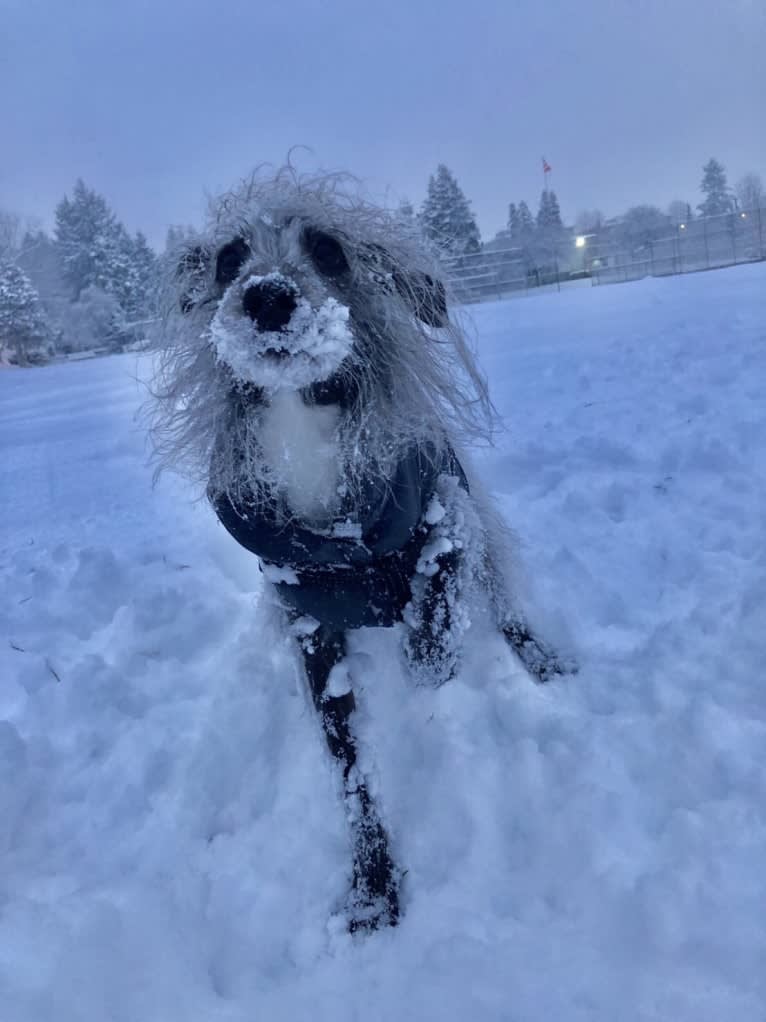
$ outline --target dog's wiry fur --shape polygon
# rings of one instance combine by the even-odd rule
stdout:
[[[347,629],[404,621],[404,647],[417,680],[445,681],[457,668],[461,636],[469,620],[465,595],[477,582],[487,591],[499,629],[539,681],[561,671],[560,663],[531,633],[511,596],[507,531],[467,477],[455,451],[467,443],[490,439],[495,413],[459,318],[451,308],[439,266],[414,225],[359,198],[354,180],[342,175],[300,176],[289,166],[272,175],[259,172],[211,206],[208,228],[169,256],[165,280],[163,325],[154,390],[153,436],[159,469],[178,468],[204,486],[222,523],[241,544],[258,555],[288,610],[329,749],[342,771],[353,836],[354,860],[350,929],[396,923],[399,913],[398,874],[374,803],[356,765],[353,691],[338,693],[330,677],[345,658]],[[295,472],[306,448],[308,464]]]
[[[340,424],[340,451],[347,481],[353,486],[373,473],[383,479],[404,450],[416,444],[439,455],[448,436],[454,444],[489,438],[494,418],[486,383],[476,364],[463,327],[454,316],[436,332],[411,311],[417,303],[427,321],[436,319],[440,310],[428,307],[434,297],[410,278],[413,268],[436,279],[440,272],[433,255],[411,223],[359,198],[352,179],[336,174],[301,176],[288,166],[272,177],[258,172],[212,206],[209,226],[197,244],[211,255],[233,238],[245,237],[251,245],[254,269],[263,273],[293,262],[293,275],[309,299],[326,287],[297,247],[298,224],[308,224],[331,233],[341,241],[351,269],[341,299],[348,308],[355,341],[355,352],[343,367],[356,398]],[[257,440],[258,418],[243,413],[230,398],[237,385],[228,366],[217,359],[208,333],[217,300],[209,270],[201,270],[187,243],[168,259],[164,290],[164,330],[155,389],[154,441],[159,467],[176,467],[209,486],[212,449],[218,444],[215,485],[236,495],[243,486],[262,482],[265,470]],[[179,315],[179,296],[188,295],[195,304],[186,317]],[[292,222],[297,226],[275,234],[274,225]],[[222,416],[229,416],[223,432]]]

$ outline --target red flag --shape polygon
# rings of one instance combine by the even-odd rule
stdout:
[[[549,165],[544,157],[542,157],[543,170],[544,174],[546,174],[552,171],[552,167]]]

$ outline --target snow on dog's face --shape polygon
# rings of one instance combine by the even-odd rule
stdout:
[[[298,391],[304,404],[338,404],[343,412],[340,426],[350,474],[381,470],[414,445],[438,448],[445,438],[487,437],[492,417],[485,382],[475,363],[459,319],[449,317],[442,270],[415,223],[362,199],[354,181],[341,175],[300,176],[289,166],[270,176],[261,171],[212,203],[207,228],[169,252],[162,298],[163,313],[153,389],[152,432],[159,465],[181,467],[203,481],[209,473],[213,450],[224,488],[236,486],[243,472],[250,487],[258,478],[260,410],[279,391]]]
[[[268,219],[257,220],[250,230],[218,247],[213,261],[212,300],[220,296],[206,332],[218,360],[227,366],[237,382],[252,384],[268,392],[283,389],[296,390],[329,379],[352,352],[354,339],[349,322],[349,309],[343,300],[344,285],[349,281],[350,267],[341,242],[330,234],[310,227],[295,218],[283,225],[276,225]],[[186,311],[195,303],[192,298]]]
[[[350,356],[360,335],[375,317],[375,304],[396,294],[406,299],[411,313],[429,325],[440,326],[446,323],[446,305],[442,286],[425,273],[406,280],[382,245],[362,244],[336,224],[316,223],[309,216],[269,209],[254,203],[236,223],[220,225],[229,230],[211,246],[196,246],[182,257],[180,271],[191,287],[181,296],[181,309],[186,313],[201,312],[204,318],[203,335],[214,351],[218,361],[228,368],[236,382],[252,384],[268,393],[281,389],[298,390],[330,379]]]

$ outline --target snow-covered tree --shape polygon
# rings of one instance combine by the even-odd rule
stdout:
[[[526,201],[522,200],[517,206],[511,204],[509,208],[509,226],[511,238],[511,245],[522,250],[524,260],[528,272],[537,264],[538,256],[536,249],[537,230],[534,218]]]
[[[134,325],[134,332],[140,333],[144,323],[154,315],[156,305],[158,281],[158,261],[143,232],[137,232],[131,245],[133,288],[126,305],[126,311],[130,320]]]
[[[659,208],[651,205],[639,205],[629,209],[622,218],[618,228],[618,234],[624,245],[632,252],[641,249],[666,234],[669,228],[668,219]]]
[[[429,178],[427,195],[420,212],[420,220],[424,232],[447,256],[461,256],[479,251],[481,246],[479,231],[469,203],[453,175],[445,165],[439,164],[436,173]]]
[[[21,364],[38,363],[47,359],[51,352],[51,334],[37,293],[26,274],[17,265],[7,262],[0,265],[0,357],[4,354],[12,361]]]
[[[755,173],[747,173],[737,183],[735,189],[741,210],[750,210],[766,208],[766,189],[760,176]]]
[[[48,234],[39,228],[26,232],[22,239],[16,261],[29,278],[33,286],[39,295],[42,308],[51,328],[54,346],[57,350],[76,347],[64,334],[63,321],[70,302],[70,289],[62,275],[57,248]]]
[[[513,202],[509,204],[507,224],[507,231],[510,237],[515,243],[515,239],[520,235],[520,224],[518,206]]]
[[[551,268],[556,265],[561,255],[566,236],[562,221],[558,200],[554,190],[544,189],[541,196],[536,222],[535,246],[538,266]]]
[[[8,262],[16,255],[19,247],[21,228],[21,221],[18,215],[7,210],[0,209],[0,260]]]
[[[55,239],[63,275],[70,287],[72,300],[76,300],[85,288],[96,286],[107,292],[113,292],[117,282],[116,254],[119,250],[119,226],[105,199],[89,188],[79,179],[75,185],[72,199],[65,196],[55,209]]]
[[[107,293],[116,297],[123,312],[127,331],[137,336],[142,334],[147,320],[152,316],[157,283],[157,258],[149,246],[145,236],[140,231],[132,238],[122,224],[118,224],[114,235],[111,262],[113,278],[109,286],[101,288]]]
[[[63,274],[70,287],[73,301],[79,302],[84,291],[89,291],[87,302],[74,319],[87,318],[89,311],[98,310],[88,335],[101,328],[107,331],[97,342],[117,346],[144,334],[146,321],[152,316],[156,266],[156,258],[142,233],[131,237],[123,224],[118,221],[104,198],[78,180],[75,186],[72,199],[65,197],[57,206],[55,241]],[[95,301],[93,288],[115,301]],[[106,307],[113,309],[114,315],[106,317],[103,312]]]
[[[61,324],[63,332],[63,350],[90,350],[98,348],[112,348],[118,350],[131,336],[125,317],[125,313],[117,298],[94,285],[82,289],[77,302],[68,302],[61,312]]]
[[[523,200],[519,204],[518,213],[519,237],[528,241],[534,236],[536,224],[527,202]]]
[[[553,190],[544,189],[541,195],[540,203],[536,221],[538,229],[545,232],[556,231],[560,231],[563,226],[558,200],[556,194]]]
[[[728,213],[732,211],[734,207],[733,199],[729,190],[724,166],[712,157],[705,165],[703,169],[703,177],[700,188],[705,198],[697,207],[702,216],[714,216]]]

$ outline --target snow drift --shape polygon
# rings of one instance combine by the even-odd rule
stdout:
[[[496,448],[476,453],[480,474],[520,536],[541,618],[576,641],[581,674],[536,688],[479,616],[473,623],[461,676],[438,692],[414,688],[401,669],[391,633],[362,632],[352,641],[363,749],[405,878],[402,925],[361,939],[349,937],[332,917],[348,887],[347,835],[330,764],[292,654],[264,598],[258,569],[178,482],[152,491],[143,434],[133,419],[144,369],[130,356],[0,374],[0,578],[0,1003],[7,1022],[69,1022],[274,1019],[689,1020],[756,1019],[765,1012],[766,692],[762,677],[766,628],[766,267],[762,264],[708,274],[514,300],[474,309],[482,360],[508,429]]]

